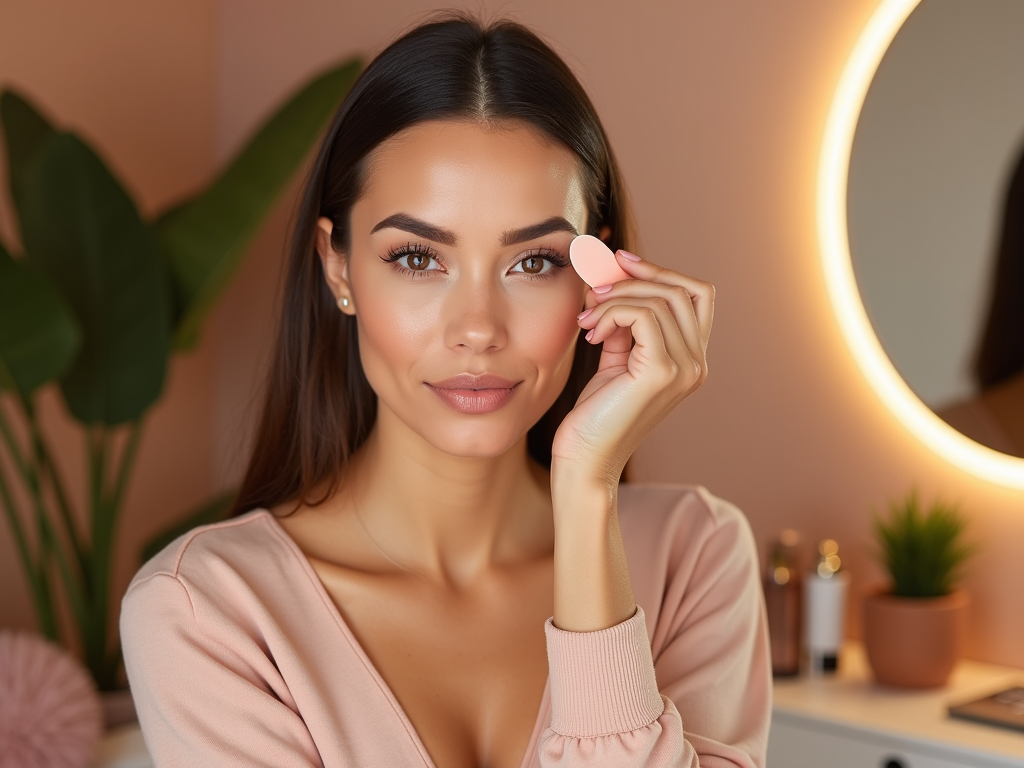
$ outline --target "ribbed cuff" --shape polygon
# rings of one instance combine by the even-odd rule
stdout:
[[[639,604],[635,614],[624,622],[605,629],[589,632],[573,632],[555,628],[552,616],[545,623],[549,669],[552,718],[551,727],[556,733],[573,738],[590,738],[642,728],[656,720],[665,710],[657,685],[643,611]]]

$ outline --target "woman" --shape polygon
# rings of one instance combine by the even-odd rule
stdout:
[[[517,24],[445,16],[412,30],[376,57],[339,109],[313,167],[298,218],[277,339],[253,454],[231,520],[194,529],[142,566],[123,600],[121,626],[126,664],[147,744],[159,765],[370,766],[640,766],[763,765],[771,705],[767,638],[752,535],[739,510],[699,488],[618,485],[626,460],[651,429],[706,377],[705,351],[712,319],[713,287],[629,254],[626,206],[619,173],[592,105],[564,63],[533,34]],[[582,232],[601,236],[631,279],[589,289],[568,264],[568,245]]]

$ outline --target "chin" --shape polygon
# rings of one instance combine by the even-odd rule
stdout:
[[[435,425],[432,429],[419,431],[420,435],[437,450],[455,457],[471,459],[492,459],[502,456],[519,443],[526,436],[526,430],[517,428],[510,424],[497,424],[493,422],[468,425],[445,425],[449,428],[437,429]]]

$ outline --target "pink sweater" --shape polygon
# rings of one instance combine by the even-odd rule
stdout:
[[[356,768],[434,765],[399,703],[356,640],[303,553],[269,512],[258,508],[240,517],[196,528],[174,541],[137,571],[123,599],[120,626],[126,666],[145,741],[156,767],[237,766]],[[622,485],[619,496],[619,518],[638,610],[631,619],[595,632],[565,632],[545,622],[550,674],[522,767],[764,766],[771,706],[770,658],[755,544],[746,519],[736,507],[697,486]]]

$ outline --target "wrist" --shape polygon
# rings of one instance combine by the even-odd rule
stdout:
[[[582,533],[586,530],[604,530],[607,525],[617,521],[618,484],[603,478],[596,478],[589,474],[564,471],[557,472],[551,471],[551,492],[553,516],[557,527],[567,534],[571,531]]]
[[[596,495],[604,493],[617,493],[621,472],[612,467],[601,467],[556,457],[552,461],[550,469],[551,486],[553,495],[564,489],[569,493],[581,492]]]

